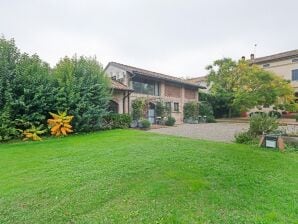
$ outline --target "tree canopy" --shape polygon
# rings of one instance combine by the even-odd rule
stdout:
[[[209,73],[208,78],[208,82],[211,87],[211,94],[215,96],[219,96],[226,101],[229,108],[229,116],[235,110],[246,111],[256,106],[263,105],[275,105],[280,107],[283,106],[287,108],[295,106],[293,102],[294,98],[294,90],[289,81],[285,80],[273,73],[265,70],[256,65],[252,65],[243,59],[237,62],[229,58],[225,58],[216,61],[211,65],[207,67]]]
[[[111,96],[111,92],[109,80],[104,74],[103,68],[95,58],[83,57],[79,57],[75,56],[71,58],[66,57],[60,60],[53,69],[36,55],[30,55],[20,52],[13,39],[7,41],[4,37],[0,37],[0,141],[12,138],[17,134],[17,129],[22,129],[25,123],[37,126],[43,125],[46,128],[46,120],[50,116],[49,112],[67,111],[67,113],[74,116],[73,125],[75,131],[89,131],[101,129],[102,123],[102,118],[108,113],[108,109],[107,105]]]

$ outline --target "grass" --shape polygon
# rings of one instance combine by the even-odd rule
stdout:
[[[298,223],[298,153],[282,153],[260,149],[244,145],[219,143],[166,136],[131,130],[115,130],[57,139],[49,139],[42,142],[32,142],[5,144],[0,145],[0,223],[238,223]]]

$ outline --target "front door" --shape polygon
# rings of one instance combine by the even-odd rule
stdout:
[[[149,103],[148,115],[148,119],[151,124],[155,123],[155,105],[153,103]]]

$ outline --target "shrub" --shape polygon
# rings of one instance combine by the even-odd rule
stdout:
[[[265,114],[255,114],[250,117],[250,126],[249,131],[254,135],[260,135],[264,133],[269,133],[276,130],[278,127],[278,122],[276,117],[270,117],[269,115]]]
[[[206,122],[211,123],[215,122],[215,119],[213,114],[213,110],[211,104],[210,104],[207,102],[200,102],[199,107],[199,114],[202,116],[206,116]]]
[[[44,130],[42,125],[38,127],[35,127],[33,124],[32,127],[23,131],[24,139],[23,137],[24,142],[26,140],[32,139],[31,140],[36,141],[40,141],[43,139],[39,136],[43,134],[48,130]]]
[[[161,101],[157,101],[159,102],[156,102],[156,108],[155,106],[156,115],[157,117],[161,117],[162,118],[168,115],[169,113],[168,109],[165,104],[165,103]]]
[[[103,124],[103,117],[108,114],[108,105],[111,98],[110,81],[105,75],[104,71],[101,65],[97,62],[95,58],[85,57],[77,57],[75,56],[71,58],[66,57],[58,62],[53,72],[54,76],[58,81],[59,85],[59,92],[57,95],[57,106],[56,110],[66,110],[75,117],[72,122],[74,130],[78,132],[87,132],[101,129]]]
[[[174,125],[176,121],[174,117],[168,117],[165,123],[166,126],[174,126]]]
[[[70,124],[73,118],[73,116],[68,116],[66,112],[58,112],[58,114],[50,113],[53,118],[54,119],[48,119],[48,123],[51,128],[51,134],[57,136],[63,135],[67,135],[69,133],[73,132],[72,127]]]
[[[0,36],[0,114],[5,108],[9,108],[9,122],[1,122],[1,139],[9,139],[14,138],[16,130],[23,124],[17,124],[14,129],[14,121],[21,120],[32,123],[35,127],[42,125],[46,125],[47,118],[50,118],[49,112],[52,111],[66,110],[74,116],[73,122],[73,126],[76,131],[88,131],[99,130],[102,125],[103,116],[108,115],[108,103],[111,97],[110,81],[105,75],[103,67],[97,62],[95,58],[83,57],[64,58],[58,62],[54,69],[50,68],[49,64],[43,61],[36,55],[31,56],[25,53],[21,53],[15,44],[14,40],[8,40]],[[31,127],[22,128],[20,129],[25,130]]]
[[[140,121],[139,124],[140,128],[146,129],[150,128],[151,124],[149,121],[150,120],[144,119]]]
[[[207,116],[206,122],[209,123],[216,123],[216,121],[213,115],[208,115],[210,116]]]
[[[273,111],[275,110],[271,111],[267,114],[271,117],[281,118],[281,113],[277,111]]]
[[[296,121],[298,121],[298,114],[296,114],[295,117]]]
[[[103,128],[106,129],[112,129],[119,128],[123,129],[124,128],[129,128],[132,121],[132,119],[130,115],[126,114],[111,114],[104,117],[104,124]]]
[[[8,112],[1,112],[0,117],[0,142],[5,141],[6,141],[10,140],[19,136],[19,133],[15,127],[14,122],[11,121]]]
[[[235,141],[236,143],[245,144],[250,144],[257,143],[257,138],[249,131],[245,131],[247,132],[241,132],[235,135]]]
[[[132,116],[133,120],[139,121],[137,120],[139,120],[143,117],[146,109],[147,104],[145,100],[140,98],[138,99],[133,100],[132,105]]]
[[[196,102],[189,102],[184,104],[184,119],[190,119],[197,120],[199,115],[199,104]]]

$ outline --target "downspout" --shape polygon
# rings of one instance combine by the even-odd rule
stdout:
[[[123,95],[124,95],[123,100],[123,113],[125,113],[125,99],[128,98],[128,114],[130,113],[129,109],[130,110],[129,108],[130,94],[133,92],[128,90],[128,94],[126,95],[125,96],[125,91]]]

